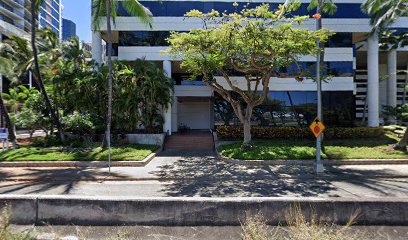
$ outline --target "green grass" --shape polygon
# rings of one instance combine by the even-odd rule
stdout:
[[[220,153],[224,156],[236,159],[251,160],[269,160],[280,159],[285,160],[308,159],[315,159],[315,141],[309,140],[297,140],[278,139],[274,140],[255,140],[253,148],[243,152],[240,148],[240,143],[224,145],[220,146]],[[392,146],[397,140],[391,136],[386,136],[382,138],[370,139],[359,139],[335,140],[325,141],[325,153],[321,153],[324,159],[408,159],[408,154],[402,151],[397,151],[392,149]]]
[[[15,150],[11,150],[3,152],[0,152],[0,160],[5,162],[10,161],[100,161],[107,160],[108,151],[99,147],[95,147],[90,150],[74,150],[70,151],[66,150],[53,148],[25,147]],[[118,146],[112,147],[111,153],[111,159],[114,161],[141,161],[151,153],[159,148],[158,146],[152,145],[128,144],[130,145]]]

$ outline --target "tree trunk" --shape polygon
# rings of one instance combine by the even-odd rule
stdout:
[[[252,142],[251,127],[251,123],[250,118],[244,118],[243,122],[244,136],[244,140],[241,147],[243,150],[248,149],[250,149],[252,146]]]
[[[59,139],[64,142],[64,134],[62,128],[62,127],[53,107],[52,106],[48,95],[45,89],[42,79],[39,67],[37,50],[35,42],[36,38],[36,23],[37,17],[35,6],[35,0],[31,0],[31,15],[32,13],[31,22],[31,40],[34,62],[35,69],[36,75],[35,80],[42,94],[43,94],[46,105],[55,124],[58,130],[59,134]]]
[[[106,138],[106,142],[108,146],[108,159],[110,162],[110,155],[111,133],[112,111],[112,80],[113,76],[112,75],[112,40],[111,19],[111,7],[110,0],[105,0],[106,6],[107,27],[108,43],[108,65],[108,72],[109,70],[108,79],[108,104],[107,119]]]
[[[4,118],[5,120],[5,124],[7,128],[9,133],[10,141],[12,142],[14,150],[15,149],[19,148],[18,147],[16,139],[16,136],[12,125],[10,119],[8,112],[5,106],[2,98],[1,97],[0,104],[0,108],[1,114]]]
[[[404,134],[402,138],[394,147],[395,150],[401,150],[405,151],[407,150],[408,136],[408,129],[407,129]]]

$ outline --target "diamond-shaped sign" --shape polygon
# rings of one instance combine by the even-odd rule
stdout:
[[[320,121],[318,117],[317,116],[309,127],[315,136],[317,138],[325,129],[325,128],[324,124]]]

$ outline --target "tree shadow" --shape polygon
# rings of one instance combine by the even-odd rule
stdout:
[[[325,173],[317,176],[312,165],[244,165],[225,162],[219,159],[213,154],[200,154],[188,153],[179,160],[171,164],[160,166],[150,174],[165,179],[171,179],[172,181],[165,185],[161,192],[168,196],[175,197],[191,197],[195,196],[206,197],[280,197],[284,196],[299,197],[308,197],[327,196],[340,190],[332,181],[337,179],[374,192],[379,195],[388,195],[388,191],[383,190],[392,187],[401,192],[408,194],[408,190],[404,189],[396,184],[382,182],[377,179],[370,179],[369,176],[391,175],[394,172],[385,170],[374,170],[344,169],[333,166],[326,167]],[[179,156],[183,154],[177,154],[164,152],[161,156],[166,157]]]
[[[15,179],[28,179],[25,181],[19,181],[6,184],[0,186],[0,194],[9,194],[24,191],[24,194],[34,194],[43,193],[50,190],[57,189],[62,187],[63,189],[61,194],[69,194],[77,185],[80,181],[95,181],[99,180],[102,181],[108,178],[125,178],[130,176],[116,173],[110,173],[86,166],[80,166],[82,167],[70,168],[42,168],[28,169],[27,172],[14,175],[10,180]],[[0,171],[0,178],[5,182],[10,175],[2,176]]]

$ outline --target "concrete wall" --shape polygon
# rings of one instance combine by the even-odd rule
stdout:
[[[136,143],[141,144],[148,144],[162,146],[164,141],[165,135],[164,133],[160,134],[127,134],[127,141],[132,144]]]
[[[4,206],[7,202],[13,211],[12,223],[19,224],[84,225],[166,225],[170,226],[207,225],[238,225],[249,215],[261,212],[270,224],[284,224],[289,210],[295,206],[300,207],[307,218],[315,214],[317,220],[342,224],[347,223],[350,217],[358,213],[356,224],[361,225],[408,225],[408,199],[378,199],[308,198],[181,198],[124,198],[118,197],[108,198],[61,196],[0,196],[0,206]]]

